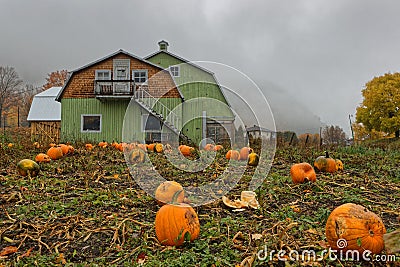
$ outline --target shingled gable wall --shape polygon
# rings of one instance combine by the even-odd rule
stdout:
[[[152,65],[129,56],[125,54],[119,54],[78,71],[72,75],[69,83],[62,93],[62,98],[95,98],[94,90],[95,70],[105,69],[113,71],[113,59],[130,59],[130,75],[132,75],[132,70],[137,69],[147,69],[148,71],[149,82],[148,91],[152,96],[158,98],[162,97],[169,98],[179,98],[181,97],[169,73],[158,68]]]

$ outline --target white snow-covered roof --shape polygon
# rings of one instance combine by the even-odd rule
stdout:
[[[61,121],[61,103],[55,100],[60,91],[62,87],[52,87],[44,91],[35,95],[32,102],[29,112],[27,120],[30,121]]]

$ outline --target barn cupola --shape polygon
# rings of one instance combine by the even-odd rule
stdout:
[[[167,51],[167,49],[169,45],[167,41],[163,40],[162,40],[158,42],[160,52],[161,51]]]

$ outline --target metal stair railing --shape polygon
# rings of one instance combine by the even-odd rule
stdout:
[[[135,99],[147,108],[151,112],[160,118],[168,127],[173,129],[178,135],[179,133],[180,125],[181,121],[178,115],[177,115],[171,110],[166,106],[155,98],[148,92],[142,89],[143,90],[135,90]]]

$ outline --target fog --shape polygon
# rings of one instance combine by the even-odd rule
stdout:
[[[353,114],[362,100],[361,91],[366,82],[385,73],[398,71],[400,63],[400,31],[399,0],[329,0],[325,1],[313,0],[284,1],[278,0],[241,1],[233,0],[210,0],[130,1],[116,0],[112,1],[76,0],[65,1],[53,0],[0,0],[1,7],[0,12],[0,66],[14,66],[24,82],[38,86],[43,84],[48,73],[62,69],[73,70],[121,49],[142,57],[158,50],[157,42],[164,39],[171,43],[168,50],[189,60],[213,61],[228,65],[244,73],[259,86],[270,104],[278,129],[300,132],[318,132],[321,123],[340,126],[349,134],[348,116]]]

